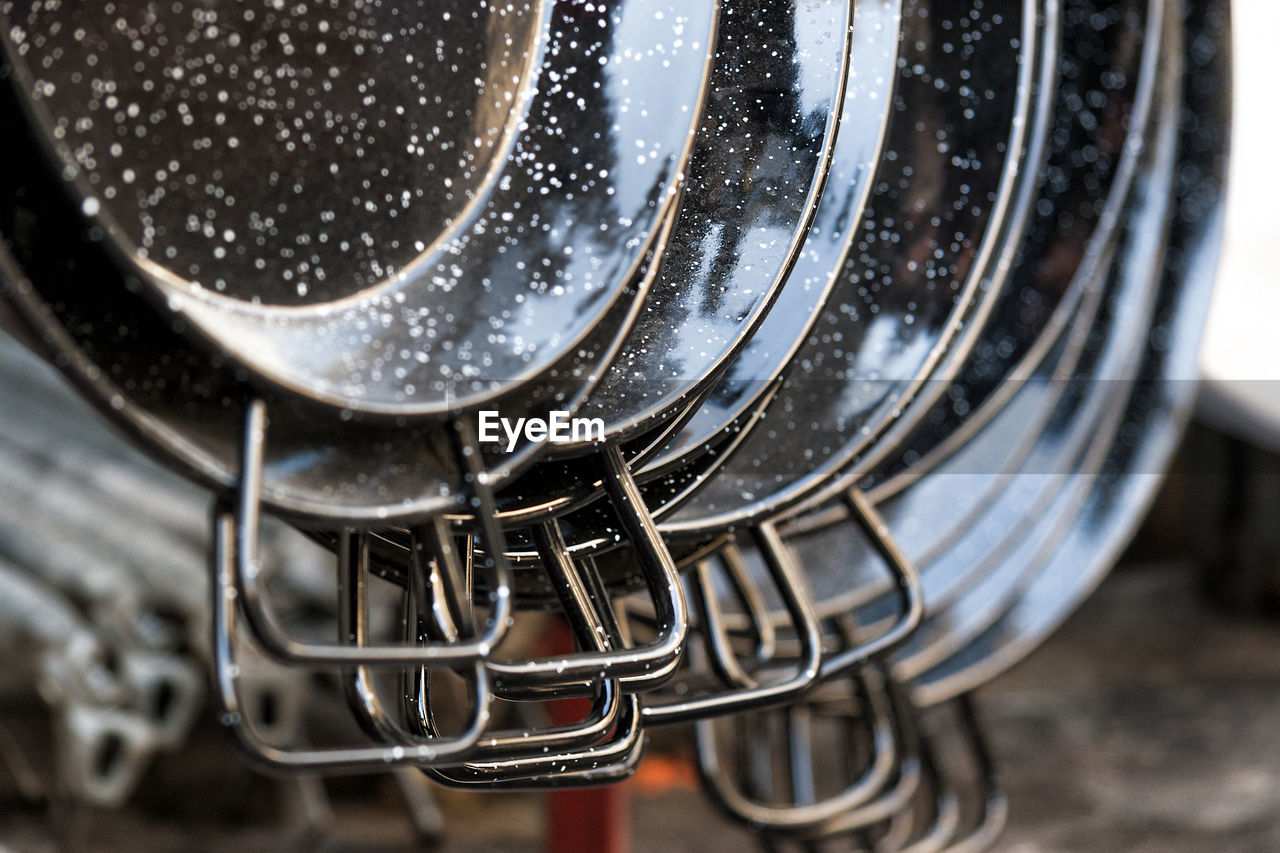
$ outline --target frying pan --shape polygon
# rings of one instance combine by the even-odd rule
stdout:
[[[687,169],[687,184],[660,259],[651,272],[653,283],[637,322],[577,415],[601,420],[604,441],[624,442],[633,467],[693,410],[707,386],[751,337],[781,291],[807,304],[821,299],[820,290],[798,288],[790,273],[821,198],[833,160],[846,83],[854,57],[850,57],[851,31],[875,30],[877,3],[806,2],[757,5],[748,14],[729,3],[718,32],[707,101]],[[552,514],[562,514],[600,495],[601,464],[591,452],[600,439],[556,442],[546,459],[498,495],[501,518],[508,523],[531,523]],[[853,140],[877,133],[877,125],[851,129]],[[551,495],[544,483],[557,483]]]
[[[930,624],[948,625],[955,617],[954,599],[979,585],[982,591],[969,597],[982,608],[999,599],[991,591],[993,566],[1017,572],[1019,540],[1030,540],[1021,519],[1048,515],[1033,508],[1053,502],[1061,472],[1071,470],[1107,411],[1105,401],[1121,383],[1099,380],[1080,388],[1065,381],[1074,373],[1124,376],[1125,354],[1141,342],[1135,335],[1111,343],[1109,361],[1097,361],[1104,337],[1080,334],[1079,327],[1089,323],[1101,294],[1098,284],[1111,268],[1111,258],[1138,255],[1151,264],[1153,246],[1117,247],[1119,223],[1133,218],[1157,234],[1163,208],[1149,204],[1135,213],[1127,203],[1137,173],[1142,141],[1151,131],[1146,118],[1156,94],[1157,41],[1147,43],[1141,66],[1123,72],[1139,83],[1129,142],[1116,147],[1125,151],[1107,200],[1110,212],[1092,236],[1071,289],[1088,293],[1073,323],[1077,331],[1063,339],[1059,323],[1038,339],[1054,347],[1050,358],[1024,366],[1040,375],[1031,382],[1010,382],[1013,393],[1003,407],[953,453],[934,464],[915,466],[870,490],[869,495],[880,502],[883,517],[898,533],[899,543],[921,568],[927,610],[938,615],[908,647],[916,661],[930,644]],[[859,551],[849,525],[821,530],[841,517],[835,513],[820,511],[787,528],[827,614],[858,608],[892,590],[876,570],[859,564],[837,565],[824,555]],[[1139,323],[1151,286],[1140,272],[1129,276],[1101,328],[1124,328]],[[1083,367],[1076,362],[1087,342],[1089,354]],[[1042,428],[1054,407],[1061,410]],[[1139,32],[1147,20],[1138,14]],[[1068,30],[1067,38],[1084,37]],[[1075,97],[1067,88],[1064,101]]]
[[[938,78],[926,71],[903,79],[899,96],[917,118],[901,143],[923,159],[918,162],[891,161],[890,169],[903,171],[887,181],[890,200],[906,189],[921,193],[929,178],[943,183],[955,203],[935,226],[924,212],[938,209],[914,197],[901,202],[905,219],[889,213],[867,215],[869,224],[884,216],[866,235],[866,249],[830,300],[830,308],[792,364],[804,366],[792,372],[765,413],[766,428],[752,431],[728,468],[662,525],[665,533],[682,540],[783,512],[824,486],[838,487],[863,451],[897,421],[911,421],[902,411],[917,392],[933,389],[922,377],[947,377],[969,345],[998,292],[1009,261],[998,257],[1021,229],[1026,203],[1016,203],[1024,163],[1039,74],[1037,7],[1030,5],[992,13],[992,32],[972,41],[965,60],[992,64],[982,69],[994,78],[1007,74],[1017,99],[977,109],[967,105],[951,106],[961,114],[948,115],[946,100],[921,110]],[[862,349],[891,346],[896,330],[924,329],[920,337],[908,330],[898,367],[886,375],[905,378],[898,388],[861,373],[857,358]],[[949,151],[953,135],[988,150]],[[916,136],[922,116],[936,116],[941,124]],[[928,294],[940,288],[955,291],[952,299],[930,302]],[[870,300],[879,306],[869,323],[858,310]],[[943,49],[944,40],[922,39],[915,43]],[[994,132],[991,127],[1014,128],[1007,137]],[[989,196],[992,209],[974,210]],[[900,292],[895,285],[901,280],[913,285]],[[897,151],[892,128],[888,151]],[[905,87],[914,78],[919,90]],[[932,163],[933,171],[914,172]],[[889,294],[869,298],[878,289]]]
[[[1031,170],[1022,168],[1023,157],[1038,163],[1039,157],[1024,150],[1034,99],[1030,80],[1044,74],[1043,68],[1031,58],[1037,56],[1037,22],[1034,7],[1025,7],[1025,15],[995,16],[1005,28],[1019,35],[1006,46],[996,35],[994,51],[1011,51],[1008,59],[986,58],[993,66],[993,73],[1004,73],[1021,80],[1017,102],[1004,104],[1010,115],[985,119],[1006,128],[1011,123],[1015,126],[1011,138],[1003,143],[992,141],[991,145],[1019,153],[1006,159],[996,156],[996,166],[984,169],[989,182],[986,190],[1003,201],[1000,207],[1002,217],[1019,221],[1027,206],[1024,198],[1016,211],[1009,210],[1017,177]],[[760,433],[749,434],[739,430],[719,438],[711,451],[693,465],[645,485],[646,502],[656,516],[660,516],[678,501],[688,498],[695,487],[716,482],[709,475],[745,437],[749,443],[752,434],[758,437],[757,445],[768,442],[768,438],[759,439]],[[615,547],[623,540],[611,507],[596,505],[563,521],[566,539],[580,551]],[[844,354],[844,340],[857,340],[866,330],[859,316],[829,312],[825,320],[830,328],[822,334],[815,332],[791,363],[810,366],[831,362],[833,352]],[[897,130],[891,127],[886,148],[889,153],[877,183],[895,212],[880,215],[910,217],[918,196],[902,197],[900,185],[911,168],[897,163],[896,146],[909,147],[918,135],[914,125],[899,124]],[[760,500],[752,504],[748,513],[729,518],[722,514],[690,521],[687,513],[660,525],[664,533],[679,538],[712,538],[727,525],[777,510],[777,502]],[[933,77],[909,70],[921,66],[906,55],[900,62],[904,70],[897,97],[899,105],[929,102],[937,88]],[[919,152],[921,158],[953,181],[957,200],[965,197],[958,188],[978,181],[971,173],[973,164],[965,162],[953,166],[957,159],[937,153],[937,139]],[[953,337],[962,324],[956,315],[967,315],[975,305],[961,301],[955,312],[943,309],[928,340]],[[858,277],[868,264],[864,257],[853,272],[847,270],[832,299],[858,299],[857,291],[865,289]],[[998,228],[985,234],[980,248],[957,245],[953,248],[958,255],[965,256],[970,252],[991,261],[995,244],[1006,235]],[[939,116],[935,134],[952,122],[963,127],[967,120],[963,106],[955,108],[956,114],[945,113],[947,98],[923,113]],[[618,554],[621,567],[611,570],[607,561],[600,564],[611,582],[625,584],[635,575],[626,564],[626,554]],[[972,294],[985,287],[985,263],[978,263],[969,273],[964,284]],[[922,8],[903,13],[908,18],[920,17],[913,26],[943,27],[945,19],[939,15],[927,15]],[[849,453],[816,470],[806,481],[812,487],[822,484],[826,475],[846,462]],[[866,390],[866,383],[857,374],[841,372],[838,377],[855,397]],[[807,392],[805,381],[797,378],[795,394],[784,403],[764,401],[776,418],[781,405],[784,415],[800,392]],[[518,587],[523,597],[538,598],[539,578],[521,577],[526,585]],[[912,42],[916,51],[938,50],[941,57],[949,57],[935,39],[922,39]],[[533,559],[535,554],[519,548],[518,542],[511,555],[515,559]],[[972,223],[976,216],[971,210],[957,215],[957,223]],[[922,272],[917,283],[924,292],[930,291],[929,275]],[[884,296],[885,314],[898,297]],[[861,445],[864,437],[855,433],[852,444]],[[906,388],[918,383],[916,379],[903,380]],[[803,489],[793,489],[792,497],[800,497]],[[396,545],[388,545],[389,553],[395,554]],[[990,292],[982,301],[987,302],[994,296]],[[1021,67],[1013,60],[1022,56]],[[398,560],[390,557],[387,562],[392,565]],[[931,58],[926,52],[917,59]],[[954,61],[973,59],[967,55]],[[967,187],[976,197],[979,191]],[[942,300],[949,305],[953,297]],[[1053,63],[1045,63],[1051,72]],[[892,245],[885,251],[897,251]],[[927,325],[922,318],[919,328]],[[731,485],[726,488],[731,491],[737,486]]]
[[[494,170],[475,169],[473,195],[490,186],[490,197],[460,210],[453,235],[377,282],[359,274],[362,265],[383,270],[394,254],[351,253],[334,284],[298,295],[317,304],[270,304],[175,282],[157,272],[150,248],[142,259],[105,188],[92,185],[97,159],[78,165],[72,147],[54,144],[58,106],[76,103],[74,87],[33,81],[25,63],[37,38],[11,27],[23,44],[7,44],[14,68],[3,96],[20,164],[5,183],[5,276],[14,305],[64,367],[131,431],[207,482],[227,486],[245,399],[258,396],[269,404],[274,429],[265,474],[265,498],[278,509],[311,518],[377,519],[427,514],[457,500],[447,485],[458,480],[442,452],[439,423],[452,410],[484,400],[530,408],[570,408],[632,320],[663,221],[670,218],[703,91],[714,6],[653,11],[628,2],[590,16],[578,7],[551,4],[540,25],[549,34],[524,108],[512,142],[490,141]],[[391,170],[405,140],[390,141],[401,126],[359,136],[327,125],[348,157],[337,168]],[[621,161],[638,113],[659,103],[684,118],[647,130],[650,149]],[[216,28],[218,49],[236,56],[258,42],[231,28]],[[380,233],[379,247],[405,251],[429,235],[396,231]],[[157,94],[162,120],[180,114],[181,88]],[[495,474],[509,477],[537,449],[527,446]],[[512,21],[493,20],[487,38],[499,45]],[[197,236],[181,244],[190,257],[200,257],[208,242]],[[287,141],[269,150],[279,159],[300,159]],[[584,150],[599,169],[590,175],[576,173]],[[495,353],[478,371],[478,341]],[[266,298],[287,302],[290,297],[274,285]],[[132,82],[145,89],[150,75],[139,72]],[[77,235],[72,247],[49,245]],[[92,50],[105,63],[117,54]],[[300,229],[292,237],[321,239]],[[294,226],[311,225],[301,213]]]
[[[894,672],[907,680],[946,656],[1005,609],[1027,572],[1044,560],[1063,530],[1069,528],[1080,505],[1081,485],[1100,464],[1117,425],[1143,338],[1124,334],[1124,329],[1143,328],[1154,296],[1154,274],[1163,248],[1158,237],[1167,206],[1167,175],[1172,161],[1170,110],[1162,106],[1163,115],[1151,137],[1155,142],[1143,171],[1143,186],[1125,220],[1133,225],[1131,242],[1118,250],[1116,266],[1119,288],[1103,319],[1105,330],[1091,336],[1089,358],[1096,363],[1081,369],[1088,379],[1071,383],[1047,429],[1004,494],[985,499],[984,522],[974,524],[942,551],[932,574],[935,581],[930,606],[939,615],[927,622],[901,655]],[[1150,40],[1144,67],[1150,85],[1159,38]],[[1164,74],[1177,72],[1177,55],[1164,44]],[[1160,33],[1160,7],[1156,5],[1147,21],[1152,33]],[[1167,76],[1156,88],[1168,88]]]
[[[1182,105],[1178,120],[1180,169],[1164,189],[1172,195],[1171,248],[1151,329],[1157,344],[1145,351],[1123,416],[1123,425],[1098,476],[1079,484],[1086,492],[1080,518],[1058,541],[1054,553],[1023,582],[1018,599],[995,623],[921,677],[914,693],[920,702],[933,704],[995,676],[1023,657],[1070,613],[1113,563],[1149,503],[1183,426],[1195,397],[1196,356],[1221,241],[1227,117],[1230,76],[1229,16],[1226,4],[1214,3],[1186,12],[1181,24],[1186,28],[1178,46],[1188,66],[1182,78]],[[1194,43],[1203,49],[1187,50]]]
[[[1144,19],[1148,31],[1140,86],[1154,88],[1156,107],[1147,138],[1138,182],[1123,215],[1125,232],[1108,273],[1115,281],[1116,294],[1106,303],[1100,322],[1104,328],[1092,334],[1089,347],[1097,349],[1094,366],[1077,369],[1092,372],[1092,378],[1079,390],[1074,382],[1058,408],[1077,409],[1070,417],[1080,423],[1061,429],[1062,461],[1049,465],[1030,463],[1026,479],[1045,491],[1024,516],[1032,521],[1004,526],[1010,530],[1002,536],[1020,541],[1000,555],[996,568],[977,580],[972,575],[939,597],[938,604],[949,613],[945,621],[922,630],[917,647],[905,651],[898,665],[904,678],[911,678],[946,656],[1006,609],[1033,567],[1041,563],[1076,517],[1081,503],[1082,485],[1099,471],[1118,428],[1147,337],[1126,331],[1149,328],[1158,290],[1159,263],[1164,253],[1165,224],[1170,208],[1169,180],[1176,157],[1176,79],[1181,63],[1176,23],[1167,21],[1162,4],[1152,4]],[[1056,411],[1048,433],[1063,421]],[[1073,472],[1064,482],[1060,472]],[[1056,440],[1047,433],[1050,447]]]
[[[849,65],[854,71],[847,83],[835,146],[831,154],[830,177],[793,267],[775,305],[696,411],[655,458],[637,473],[642,483],[655,474],[669,472],[689,455],[700,453],[722,433],[732,433],[769,392],[774,379],[787,367],[823,308],[851,251],[886,143],[899,48],[898,40],[885,36],[898,30],[901,17],[901,2],[859,2],[856,8]]]
[[[1029,452],[1076,362],[1059,351],[1066,347],[1079,351],[1086,339],[1078,330],[1062,338],[1072,328],[1091,324],[1119,240],[1147,134],[1157,86],[1154,72],[1158,43],[1148,42],[1146,52],[1132,54],[1127,66],[1111,62],[1121,51],[1096,49],[1097,66],[1086,74],[1074,67],[1059,96],[1059,133],[1080,121],[1070,111],[1071,102],[1106,90],[1100,82],[1109,75],[1131,81],[1127,87],[1110,92],[1118,105],[1129,99],[1135,101],[1127,118],[1120,112],[1112,120],[1128,122],[1129,134],[1108,145],[1095,139],[1096,150],[1116,154],[1115,168],[1070,163],[1072,147],[1053,154],[1046,165],[1047,187],[1062,181],[1090,186],[1072,209],[1098,212],[1064,231],[1054,227],[1052,239],[1028,241],[1023,266],[1035,267],[1043,256],[1053,257],[1058,274],[1039,283],[1031,297],[1019,290],[1016,302],[1041,304],[1061,295],[1051,318],[1039,311],[1040,322],[1021,321],[1011,346],[1008,329],[999,323],[985,330],[978,350],[993,352],[1004,347],[1009,359],[976,354],[966,373],[994,373],[1003,382],[996,393],[966,419],[964,429],[947,433],[945,425],[955,423],[953,412],[941,410],[921,424],[907,448],[922,457],[909,466],[896,458],[870,474],[868,492],[900,531],[899,542],[924,566],[956,542],[957,532],[970,528],[1006,483],[1007,473],[985,476],[989,472],[1014,472]],[[1105,30],[1070,25],[1064,37],[1076,44],[1105,37],[1141,43],[1140,33],[1146,17],[1139,3],[1119,18],[1137,20],[1137,33],[1118,23]],[[797,519],[787,530],[798,535],[838,521],[844,515],[835,507]],[[949,403],[982,399],[959,381],[946,396]],[[828,591],[847,584],[834,576],[825,582],[819,568],[813,581]],[[920,524],[920,518],[948,517],[948,525]],[[997,418],[1009,425],[996,430],[987,425]],[[960,449],[966,442],[983,444],[981,449]],[[920,497],[905,496],[913,489]]]
[[[832,302],[849,308],[849,301],[864,299],[873,302],[872,313],[887,316],[904,301],[917,307],[920,320],[902,324],[903,329],[915,326],[928,341],[918,346],[904,344],[883,361],[873,341],[864,347],[877,369],[906,377],[898,384],[904,389],[920,383],[915,373],[902,366],[927,359],[925,352],[946,350],[946,343],[964,326],[960,319],[975,307],[949,294],[939,299],[932,329],[924,315],[925,293],[937,289],[930,280],[934,271],[922,272],[917,280],[905,279],[920,289],[911,291],[920,301],[894,295],[870,296],[861,277],[870,274],[871,259],[867,255],[847,264],[830,295],[824,315],[803,346],[789,360],[791,390],[784,384],[778,398],[772,396],[778,391],[776,383],[763,393],[746,393],[745,398],[750,407],[709,441],[704,435],[673,441],[673,451],[681,453],[683,465],[656,466],[663,479],[647,481],[645,492],[652,514],[661,519],[684,501],[692,500],[691,506],[662,521],[660,528],[686,548],[688,540],[712,538],[726,527],[776,512],[781,504],[762,494],[735,513],[715,511],[717,495],[727,495],[732,502],[743,503],[740,479],[728,475],[744,467],[753,468],[776,442],[763,432],[751,433],[743,428],[770,416],[805,421],[794,414],[799,407],[809,410],[831,402],[811,392],[805,375],[839,359],[856,357],[867,325],[855,311],[832,310]],[[962,187],[976,199],[984,190],[1007,201],[1019,174],[1023,173],[1024,141],[1033,100],[1029,79],[1037,72],[1031,57],[1036,55],[1036,13],[1028,6],[1023,16],[995,14],[995,19],[1021,36],[1005,46],[996,35],[990,37],[997,42],[993,52],[1007,49],[1014,53],[1010,59],[985,58],[993,67],[993,72],[1020,76],[1020,102],[1003,104],[1009,117],[993,107],[986,120],[1004,127],[1014,124],[1012,138],[1004,143],[992,142],[992,146],[1018,152],[1018,156],[1006,158],[995,155],[996,165],[984,167],[979,176],[971,174],[975,167],[970,163],[955,164],[956,158],[938,153],[936,143],[917,152],[920,159],[908,165],[900,163],[902,150],[910,150],[922,131],[906,121],[891,123],[884,147],[887,153],[874,182],[868,219],[872,236],[863,238],[862,251],[882,237],[892,244],[893,235],[881,236],[874,218],[905,221],[900,233],[908,233],[917,208],[927,210],[948,206],[931,197],[932,204],[921,204],[920,196],[901,192],[912,174],[934,171],[942,175],[938,184],[916,190],[920,194],[931,191],[956,202],[956,208],[964,208]],[[969,106],[948,104],[948,99],[938,97],[934,77],[914,69],[933,67],[935,59],[943,69],[951,54],[944,53],[940,39],[922,38],[908,41],[908,53],[898,60],[902,73],[894,98],[900,109],[912,109],[912,115],[927,115],[937,122],[930,137],[952,124],[964,128],[966,120],[977,116]],[[585,548],[607,547],[617,543],[616,523],[610,519],[607,508],[596,507],[594,519],[587,512],[573,517],[566,523],[583,532],[573,537]],[[847,461],[857,448],[846,449],[844,445],[862,446],[866,438],[852,429],[850,422],[830,423],[836,433],[831,440],[839,455],[804,480],[812,489]],[[853,371],[838,371],[832,366],[831,392],[865,402],[867,393],[877,394],[886,383],[869,383]],[[953,21],[917,5],[909,5],[902,14],[913,27],[937,27],[939,32]],[[959,258],[971,250],[980,260],[993,254],[992,245],[1005,235],[986,233],[979,249],[968,243],[953,247]],[[984,287],[984,264],[977,263],[964,283],[971,294]],[[967,211],[954,219],[957,230],[980,231],[974,211]],[[750,462],[734,467],[733,472],[718,471],[735,453],[749,458]],[[804,487],[793,488],[791,498],[799,500]],[[991,287],[983,302],[989,302],[999,287]],[[712,492],[712,497],[695,491],[704,486]],[[807,465],[797,446],[798,465]],[[851,441],[839,431],[856,432]],[[931,103],[930,110],[919,109],[920,103]],[[718,421],[724,410],[718,415],[709,415],[711,422]],[[803,404],[796,402],[802,393],[808,395]],[[693,429],[705,430],[706,420]],[[954,300],[959,305],[953,312],[950,306]],[[898,251],[893,244],[885,252]],[[885,363],[897,364],[891,371]],[[1002,211],[1017,219],[1015,212]],[[939,70],[937,79],[947,76]],[[980,184],[983,175],[989,183]]]

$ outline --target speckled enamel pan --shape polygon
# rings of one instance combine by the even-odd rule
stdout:
[[[1038,528],[1070,519],[1072,504],[1060,495],[1062,476],[1096,468],[1111,436],[1145,337],[1131,330],[1144,328],[1155,296],[1155,268],[1164,246],[1158,238],[1167,211],[1170,119],[1167,97],[1159,123],[1152,118],[1158,87],[1157,61],[1161,55],[1157,39],[1132,56],[1134,66],[1117,73],[1109,60],[1099,64],[1099,74],[1080,75],[1080,84],[1125,75],[1131,83],[1115,96],[1137,101],[1119,114],[1131,116],[1128,135],[1114,146],[1121,155],[1111,184],[1099,183],[1095,191],[1107,206],[1086,246],[1077,253],[1078,267],[1070,288],[1085,294],[1064,336],[1060,325],[1051,323],[1028,350],[1048,353],[1048,357],[1018,367],[1027,374],[1001,387],[1002,405],[954,447],[882,481],[868,491],[900,545],[920,570],[927,613],[933,614],[902,654],[900,665],[904,674],[939,652],[935,635],[973,621],[973,612],[1001,606],[991,587],[1030,561]],[[858,544],[856,533],[833,508],[797,518],[785,528],[805,565],[825,613],[860,609],[881,598],[891,607],[892,586]],[[1092,36],[1134,42],[1134,33],[1113,22]],[[1070,243],[1076,232],[1061,233],[1051,255],[1064,258],[1060,242]],[[1082,93],[1068,86],[1059,98],[1068,102]],[[1070,27],[1067,36],[1080,41],[1089,36]],[[1133,12],[1144,23],[1143,2],[1135,2]],[[839,563],[823,556],[835,553],[852,555]],[[957,605],[960,598],[972,599],[968,608]],[[1101,304],[1104,316],[1093,320]]]
[[[1155,344],[1143,352],[1115,439],[1110,442],[1099,475],[1078,482],[1080,507],[1073,525],[1057,537],[1043,559],[1018,581],[1016,599],[981,631],[949,639],[950,654],[919,675],[914,695],[920,703],[938,703],[997,675],[1022,658],[1051,632],[1101,580],[1128,540],[1151,500],[1195,400],[1198,344],[1204,324],[1222,236],[1227,117],[1230,85],[1229,15],[1226,4],[1216,1],[1186,12],[1180,20],[1176,9],[1168,9],[1173,47],[1186,64],[1179,80],[1182,102],[1176,116],[1179,171],[1169,173],[1166,188],[1173,206],[1168,235],[1169,257],[1151,327]]]
[[[454,413],[482,402],[533,411],[576,406],[634,319],[674,211],[706,84],[718,7],[631,3],[472,8],[368,7],[364,19],[291,18],[290,11],[255,12],[236,3],[167,7],[157,18],[126,7],[110,17],[67,6],[9,11],[3,113],[12,156],[4,189],[5,277],[12,302],[64,369],[144,442],[206,481],[226,485],[246,400],[266,399],[272,423],[263,497],[278,510],[315,518],[375,519],[422,516],[456,499],[437,427]],[[499,462],[498,478],[512,474],[534,454],[526,447]],[[385,74],[388,62],[404,64],[404,74]]]
[[[1040,4],[1011,2],[987,7],[977,21],[961,16],[981,33],[945,33],[939,38],[907,39],[917,50],[938,52],[938,61],[913,63],[905,54],[906,78],[898,83],[902,107],[912,116],[897,133],[892,126],[879,205],[874,190],[860,248],[762,418],[723,470],[661,526],[671,537],[689,539],[783,513],[831,489],[840,489],[867,452],[886,453],[959,369],[996,302],[1013,260],[1035,190],[1033,165],[1040,162],[1035,129],[1049,118],[1041,103],[1050,91],[1057,44],[1042,44]],[[904,8],[904,29],[941,27],[939,10],[920,7],[918,21]],[[863,373],[860,355],[891,348],[894,357],[873,359],[875,372]],[[965,91],[977,96],[1004,91],[1006,101],[967,104]],[[1006,84],[983,87],[975,68]],[[932,91],[944,93],[922,109],[918,100]],[[974,85],[955,85],[968,74]]]

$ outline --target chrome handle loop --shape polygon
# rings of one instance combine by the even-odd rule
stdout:
[[[369,643],[367,585],[369,574],[367,537],[363,533],[343,532],[339,552],[339,642],[331,643],[304,642],[287,635],[266,603],[260,584],[259,534],[261,485],[267,422],[266,406],[254,400],[246,413],[241,474],[234,508],[223,500],[215,506],[213,520],[213,645],[217,687],[225,722],[242,746],[258,762],[277,769],[328,772],[359,772],[403,765],[420,766],[459,760],[473,752],[490,720],[491,687],[484,661],[507,631],[512,609],[512,570],[503,556],[501,531],[494,523],[481,523],[481,535],[489,546],[484,568],[490,579],[490,615],[481,635],[462,639],[457,587],[461,573],[450,553],[446,528],[440,524],[429,525],[439,569],[430,581],[442,620],[447,611],[451,620],[450,634],[421,646]],[[365,704],[362,698],[374,695],[368,672],[374,668],[395,668],[432,663],[471,670],[472,697],[470,719],[457,737],[414,737],[409,742],[347,748],[295,749],[275,746],[262,737],[243,708],[236,652],[241,619],[249,637],[274,663],[321,668],[356,668],[344,680],[354,703],[368,712],[357,716],[368,731],[383,732],[399,730],[375,704]],[[475,435],[463,418],[455,421],[454,448],[469,488],[471,504],[491,519],[495,504],[481,467]]]
[[[765,555],[769,574],[784,603],[801,646],[793,674],[781,681],[763,683],[744,672],[734,655],[710,578],[709,561],[703,560],[697,568],[697,599],[701,620],[700,629],[714,670],[728,686],[728,690],[688,699],[645,705],[645,720],[657,724],[673,723],[781,704],[795,700],[818,685],[823,652],[820,625],[805,579],[773,525],[765,522],[752,531],[758,547]],[[723,549],[731,585],[751,615],[756,616],[763,612],[763,598],[742,567],[740,555],[731,543]],[[773,630],[753,621],[757,652],[774,650]]]
[[[915,727],[901,698],[878,669],[871,668],[857,677],[833,682],[803,702],[772,711],[697,722],[695,729],[700,769],[709,794],[736,819],[773,831],[798,832],[815,829],[837,818],[870,824],[889,817],[910,799],[920,780],[921,764]],[[814,745],[802,729],[810,712],[839,723],[852,742],[866,736],[871,744],[869,760],[861,763],[852,755],[848,761],[851,778],[842,790],[819,798]],[[772,722],[781,736],[757,741],[755,748],[765,759],[753,768],[737,767],[724,750],[718,729],[745,741],[745,727],[761,721]],[[767,795],[778,787],[772,778],[776,767],[787,766],[789,797]],[[839,685],[851,689],[854,695],[834,693]]]
[[[356,646],[350,643],[307,643],[291,638],[283,631],[266,604],[259,583],[258,533],[260,514],[260,492],[266,429],[266,407],[260,400],[251,403],[246,419],[242,474],[239,485],[236,510],[233,514],[235,548],[230,552],[241,613],[256,642],[273,657],[290,664],[324,667],[356,665],[389,668],[432,663],[469,663],[478,658],[486,658],[505,634],[513,610],[513,571],[503,555],[501,530],[492,521],[493,495],[479,466],[479,451],[473,431],[463,418],[456,421],[454,449],[466,473],[471,502],[482,509],[481,537],[492,547],[486,549],[485,563],[490,582],[491,612],[484,631],[477,637],[457,643],[435,642],[414,648],[398,644]],[[362,578],[368,575],[367,563],[359,570]],[[223,536],[220,525],[214,535]]]

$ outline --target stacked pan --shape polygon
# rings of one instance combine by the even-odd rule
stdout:
[[[847,0],[656,2],[113,3],[109,9],[14,0],[2,3],[0,267],[15,329],[146,450],[213,491],[212,653],[223,720],[254,759],[276,768],[341,773],[411,766],[450,786],[508,788],[597,785],[632,773],[649,727],[693,722],[707,788],[729,811],[787,845],[837,838],[894,850],[981,845],[1004,813],[965,693],[1021,657],[1096,584],[1139,519],[1190,405],[1196,343],[1217,248],[1228,88],[1225,5],[1142,0]],[[333,676],[356,723],[346,741],[274,741],[241,690],[244,657]],[[258,545],[264,515],[282,518],[334,552],[335,614],[325,632],[298,632],[272,602],[273,567]],[[573,648],[522,643],[522,624],[565,623]],[[536,723],[553,702],[582,697],[577,723]]]

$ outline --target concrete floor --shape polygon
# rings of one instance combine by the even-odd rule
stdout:
[[[1132,565],[1113,575],[1053,639],[1029,659],[979,694],[1010,797],[1012,819],[999,849],[1010,853],[1100,851],[1274,851],[1280,849],[1280,621],[1231,616],[1208,607],[1192,571],[1176,564]]]

